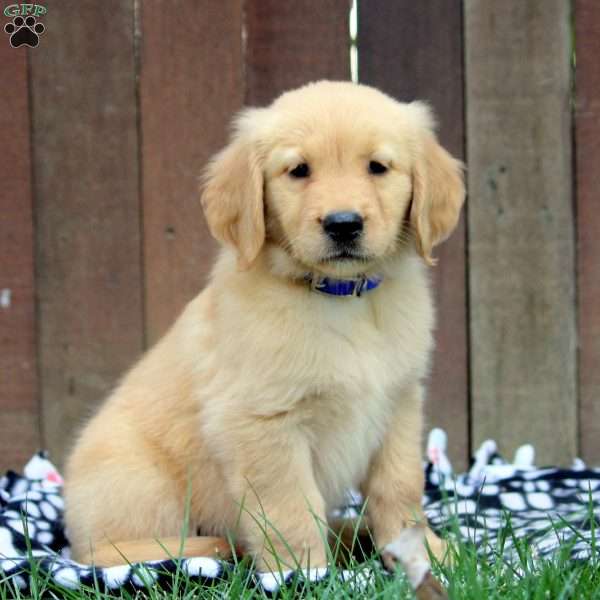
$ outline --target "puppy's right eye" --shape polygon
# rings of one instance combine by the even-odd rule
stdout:
[[[370,161],[369,164],[369,172],[374,175],[381,175],[387,172],[388,168],[388,167],[377,161]]]
[[[307,178],[310,174],[310,169],[307,163],[301,163],[293,169],[289,171],[289,175],[295,178]]]

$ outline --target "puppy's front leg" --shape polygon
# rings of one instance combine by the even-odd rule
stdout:
[[[422,583],[428,586],[433,580],[429,572],[429,562],[425,547],[425,539],[438,559],[443,560],[444,548],[442,541],[426,527],[426,518],[422,510],[422,497],[424,486],[424,478],[421,454],[422,450],[422,387],[418,382],[407,388],[400,398],[382,446],[373,458],[362,490],[367,500],[367,511],[372,532],[386,567],[392,571],[397,562],[401,563],[416,589]]]
[[[228,484],[234,500],[240,507],[239,531],[242,545],[256,558],[259,570],[277,570],[281,568],[322,567],[327,564],[325,546],[327,539],[325,504],[314,479],[310,447],[306,438],[300,429],[289,422],[286,416],[239,420],[235,431],[231,431],[221,452]]]

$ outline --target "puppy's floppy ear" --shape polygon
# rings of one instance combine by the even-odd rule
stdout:
[[[264,207],[263,200],[263,174],[252,129],[253,116],[259,110],[251,109],[241,114],[236,123],[230,144],[215,156],[205,169],[203,189],[201,201],[211,234],[218,240],[234,247],[237,251],[239,268],[248,268],[257,257],[265,241]]]
[[[446,239],[457,225],[465,196],[465,190],[463,176],[463,164],[454,158],[439,144],[433,131],[433,121],[429,108],[419,103],[413,103],[421,115],[422,121],[420,146],[413,173],[413,195],[410,213],[410,223],[414,234],[417,251],[430,266],[436,262],[431,255],[432,248]]]

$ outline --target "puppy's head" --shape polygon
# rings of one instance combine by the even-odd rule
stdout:
[[[291,270],[314,271],[336,276],[352,276],[375,268],[384,261],[403,252],[413,243],[418,253],[430,264],[432,248],[448,236],[457,223],[464,196],[461,164],[450,156],[437,142],[429,109],[422,103],[401,104],[370,87],[348,83],[323,81],[284,94],[268,108],[244,110],[236,121],[231,143],[212,160],[207,169],[202,201],[209,227],[216,238],[236,248],[241,266],[248,267],[264,248],[270,248]]]

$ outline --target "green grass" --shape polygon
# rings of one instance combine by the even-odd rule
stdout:
[[[434,565],[434,571],[446,584],[450,597],[454,599],[523,599],[532,600],[589,599],[600,598],[600,571],[597,559],[576,563],[569,558],[569,547],[565,546],[550,560],[534,560],[530,546],[522,541],[513,539],[518,548],[518,557],[512,565],[502,558],[489,559],[477,557],[474,547],[464,542],[452,543],[453,567]],[[265,594],[257,590],[253,585],[251,563],[242,559],[217,585],[206,587],[189,579],[181,572],[171,577],[167,585],[151,587],[143,593],[132,594],[123,591],[120,595],[110,596],[102,593],[99,587],[75,592],[55,586],[42,572],[33,573],[32,592],[26,596],[14,594],[17,598],[103,599],[110,598],[190,599],[195,598],[242,598],[246,599],[265,598]],[[350,582],[343,582],[335,576],[337,567],[332,567],[332,577],[303,590],[301,581],[290,588],[281,589],[278,598],[381,598],[408,599],[414,596],[400,571],[393,575],[384,574],[375,556],[360,563],[351,558],[350,569],[357,577],[364,576],[370,568],[373,580],[361,592]],[[503,543],[513,537],[509,519],[506,524],[505,535],[498,543],[497,555],[501,555]],[[0,599],[10,598],[10,585],[0,577]]]
[[[590,495],[588,517],[592,526],[592,538],[589,542],[592,556],[588,561],[572,561],[570,554],[572,544],[581,540],[576,531],[574,541],[564,545],[549,559],[536,558],[532,545],[517,536],[512,527],[510,515],[506,514],[491,557],[478,556],[475,546],[459,538],[457,522],[452,523],[449,548],[450,566],[433,563],[434,574],[443,582],[452,600],[524,599],[531,600],[600,599],[600,556],[596,547],[594,506]],[[75,591],[57,586],[36,564],[35,560],[30,560],[31,591],[24,595],[0,574],[0,600],[14,597],[31,599],[52,598],[70,600],[119,598],[123,599],[148,598],[153,600],[205,598],[231,598],[252,599],[267,598],[266,594],[254,585],[251,560],[247,557],[231,565],[221,580],[209,587],[191,579],[179,569],[166,578],[166,583],[150,586],[142,592],[131,593],[124,590],[112,595],[102,593],[100,585]],[[339,545],[332,550],[330,576],[325,580],[308,586],[300,579],[281,589],[277,598],[329,598],[410,599],[415,597],[400,569],[394,574],[387,574],[382,568],[376,555],[362,551],[360,540],[353,539],[354,551],[343,568],[334,565],[342,561]],[[573,528],[568,519],[557,519],[552,526],[556,535]],[[507,546],[515,548],[512,561],[505,558]],[[133,566],[141,580],[149,581],[143,570]],[[351,574],[350,580],[343,581],[340,574],[343,569]],[[185,526],[182,531],[182,538],[188,534]],[[189,516],[186,509],[186,523]]]

